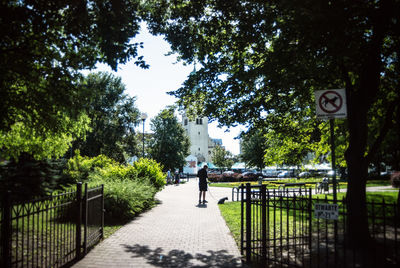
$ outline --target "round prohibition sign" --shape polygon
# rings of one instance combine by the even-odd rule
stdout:
[[[324,112],[329,113],[335,113],[339,111],[342,107],[343,103],[343,100],[341,95],[334,91],[326,91],[320,96],[319,101],[319,106]]]

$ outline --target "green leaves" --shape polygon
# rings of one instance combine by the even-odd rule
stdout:
[[[40,132],[30,126],[29,117],[19,122],[14,123],[9,131],[0,131],[0,157],[7,159],[18,159],[19,155],[25,152],[31,154],[36,160],[43,159],[58,158],[63,156],[69,149],[73,140],[79,138],[84,139],[87,131],[91,128],[89,126],[90,120],[87,115],[83,114],[77,120],[73,120],[67,116],[58,113],[58,132],[54,132],[50,130],[42,130]]]
[[[99,1],[52,1],[48,2],[40,1],[3,1],[0,5],[2,12],[0,35],[0,129],[3,133],[9,131],[24,118],[24,125],[34,133],[45,132],[60,136],[59,113],[73,120],[79,119],[91,95],[78,85],[81,77],[80,71],[86,69],[93,69],[98,62],[108,63],[115,71],[119,64],[138,57],[137,48],[142,44],[130,41],[139,31],[139,0],[118,0],[109,2]],[[142,58],[137,58],[137,64],[143,67],[147,67]]]
[[[254,131],[242,136],[242,146],[241,159],[245,162],[247,166],[256,167],[261,171],[265,166],[264,158],[266,147],[266,141],[270,141],[269,139],[265,139],[263,133],[260,131]],[[266,159],[270,160],[270,154],[266,154]],[[273,160],[268,162],[274,162]]]
[[[95,156],[103,154],[121,163],[125,162],[127,157],[137,155],[138,151],[137,144],[137,139],[135,133],[135,127],[139,121],[139,111],[136,107],[135,102],[135,98],[129,97],[125,94],[125,87],[120,78],[108,73],[103,73],[90,73],[82,83],[82,87],[92,94],[92,98],[85,105],[88,115],[91,120],[91,130],[87,135],[86,139],[82,139],[74,143],[74,148],[80,150],[83,155],[90,156]]]
[[[234,163],[233,157],[231,153],[224,148],[219,145],[218,145],[214,147],[211,158],[213,163],[222,170],[223,168],[227,168],[230,169]]]
[[[154,133],[153,137],[149,145],[149,151],[151,158],[162,164],[165,170],[171,169],[172,170],[183,167],[186,164],[185,159],[189,154],[190,141],[182,125],[178,121],[178,120],[174,114],[176,107],[170,106],[160,112],[155,118],[151,120],[151,128]]]

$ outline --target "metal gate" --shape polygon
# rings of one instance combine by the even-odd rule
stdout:
[[[240,188],[241,198],[241,218],[242,222],[241,237],[241,253],[246,257],[246,262],[261,267],[366,267],[399,267],[400,261],[400,217],[399,212],[400,204],[382,202],[367,202],[369,233],[369,242],[360,247],[352,242],[347,235],[347,218],[346,199],[338,200],[336,203],[327,198],[312,198],[311,189],[301,189],[267,190],[265,186],[252,186],[248,184]],[[330,218],[331,213],[337,215]],[[319,210],[320,206],[326,209]]]
[[[311,211],[312,202],[311,195],[311,190],[294,189],[292,190],[266,190],[265,185],[257,186],[252,186],[248,183],[245,188],[242,186],[242,241],[241,245],[242,255],[246,255],[246,262],[260,265],[262,267],[309,267],[310,258],[309,258],[312,240],[311,235],[312,218]]]
[[[103,237],[104,215],[103,186],[89,189],[86,183],[82,192],[82,183],[77,183],[77,191],[66,192],[39,199],[23,202],[13,202],[9,195],[4,196],[1,205],[0,235],[1,239],[0,250],[0,267],[61,267],[68,266],[85,255],[88,249],[94,245]]]

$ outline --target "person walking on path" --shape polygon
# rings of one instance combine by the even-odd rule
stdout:
[[[202,204],[209,203],[205,200],[207,188],[207,179],[208,177],[207,172],[208,166],[206,165],[204,165],[202,169],[199,170],[197,175],[199,179],[199,204],[204,203]],[[201,201],[201,197],[203,196],[203,201]]]

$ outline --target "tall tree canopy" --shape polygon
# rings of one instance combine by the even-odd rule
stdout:
[[[190,141],[183,127],[179,122],[174,113],[175,111],[175,106],[170,106],[160,112],[155,118],[151,119],[151,128],[154,133],[154,137],[150,140],[149,151],[151,158],[162,164],[164,166],[164,170],[181,168],[186,164],[185,159],[189,154]]]
[[[223,147],[219,145],[218,145],[213,148],[211,158],[213,163],[218,167],[219,167],[221,174],[225,167],[229,169],[233,166],[234,162],[232,153],[228,151]]]
[[[194,108],[226,125],[241,123],[279,128],[280,119],[289,113],[294,121],[315,120],[315,116],[308,111],[314,107],[313,91],[323,89],[346,88],[348,110],[347,126],[348,136],[348,147],[345,154],[349,176],[347,199],[349,212],[348,229],[351,241],[363,245],[368,236],[365,186],[368,165],[378,150],[388,130],[399,123],[399,86],[400,68],[398,54],[400,50],[400,0],[361,1],[279,0],[266,1],[256,0],[209,1],[159,0],[150,2],[149,24],[153,33],[164,34],[175,52],[180,53],[182,59],[189,62],[197,61],[202,68],[188,78],[183,87],[173,93],[179,99],[181,105]],[[371,119],[376,123],[375,133],[369,132]],[[376,106],[381,113],[373,114]]]
[[[140,20],[138,14],[140,0],[90,1],[47,1],[14,0],[0,2],[1,15],[0,44],[0,129],[6,131],[10,130],[14,124],[26,118],[25,125],[40,135],[43,131],[63,132],[58,123],[60,116],[76,119],[80,116],[81,107],[87,100],[87,92],[81,90],[78,85],[78,81],[81,75],[79,71],[83,69],[93,69],[98,62],[108,63],[115,71],[119,64],[135,58],[138,65],[146,67],[141,57],[137,57],[137,49],[141,44],[129,40],[138,33]]]
[[[247,166],[253,167],[257,167],[261,171],[265,166],[264,156],[266,149],[266,142],[264,138],[263,132],[260,130],[257,130],[243,134],[242,138],[241,151],[241,159],[245,162]]]
[[[135,126],[140,122],[139,115],[139,111],[135,105],[135,98],[127,96],[125,92],[126,89],[120,78],[108,73],[100,73],[90,73],[82,83],[86,90],[94,93],[93,99],[86,105],[87,109],[87,113],[91,121],[90,125],[91,131],[87,134],[86,139],[78,141],[74,144],[74,149],[79,149],[82,155],[93,157],[102,154],[122,163],[125,162],[127,157],[137,155],[138,151],[137,144],[137,138],[135,134]]]

